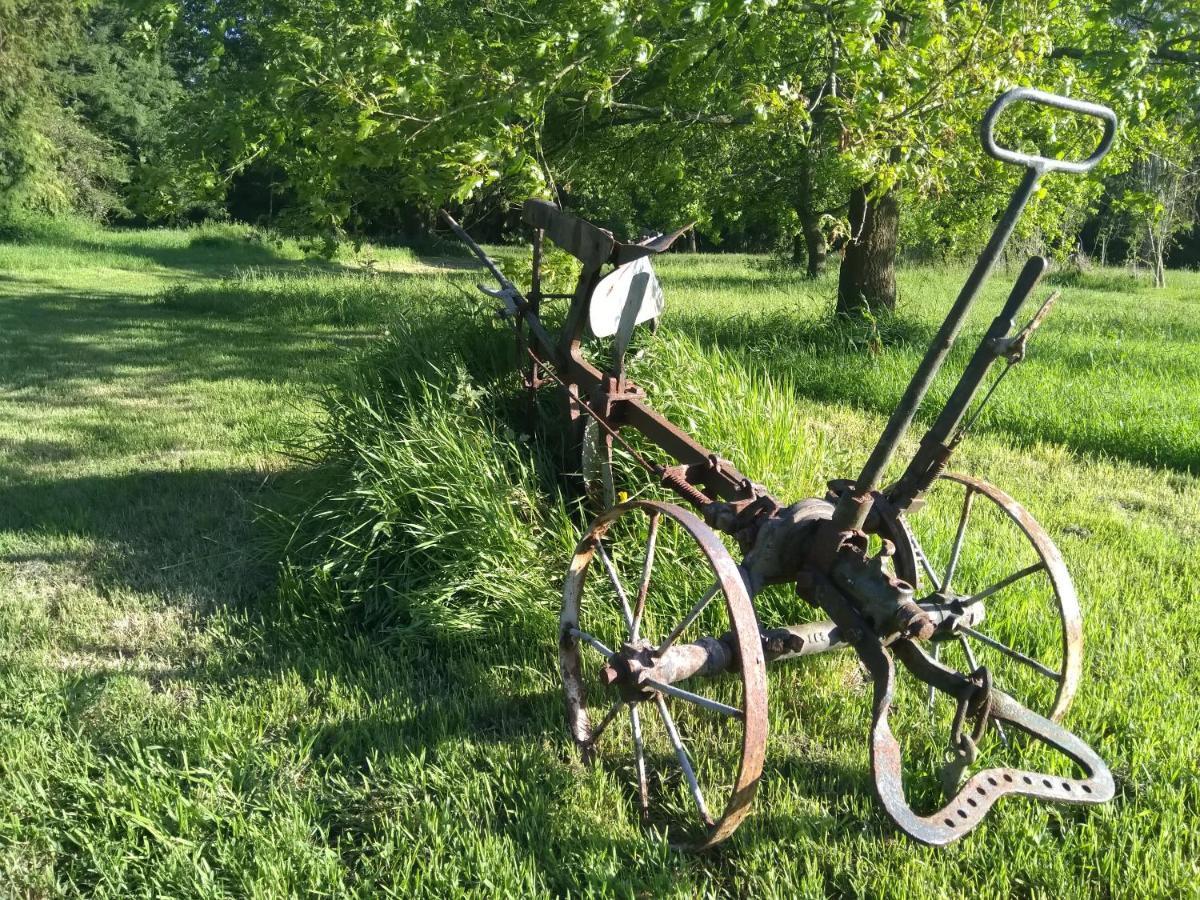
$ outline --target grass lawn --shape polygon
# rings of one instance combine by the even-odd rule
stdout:
[[[755,812],[730,842],[704,857],[677,854],[640,827],[623,770],[581,767],[567,746],[555,665],[557,596],[580,520],[547,475],[558,449],[523,432],[514,390],[495,408],[485,400],[512,355],[500,325],[475,312],[460,290],[479,278],[398,250],[320,263],[232,228],[116,233],[72,225],[0,246],[0,896],[195,896],[596,894],[624,896],[1182,896],[1200,892],[1200,668],[1195,651],[1200,594],[1200,275],[1172,272],[1172,287],[1157,292],[1119,272],[1089,273],[1063,284],[1064,297],[953,467],[988,479],[1025,503],[1060,545],[1085,608],[1085,681],[1065,724],[1102,753],[1118,779],[1114,803],[1086,809],[1003,800],[975,833],[947,850],[928,850],[899,837],[873,799],[865,752],[871,692],[848,655],[802,660],[771,674],[772,734]],[[833,282],[807,282],[756,257],[669,257],[661,266],[669,314],[636,368],[654,403],[781,498],[812,496],[828,477],[853,476],[964,274],[951,268],[904,271],[901,316],[881,336],[831,326],[825,315]],[[936,759],[936,740],[920,708],[898,713],[915,759]],[[770,624],[806,613],[802,602],[783,592],[762,600]],[[1010,282],[1000,271],[970,325],[978,335]]]

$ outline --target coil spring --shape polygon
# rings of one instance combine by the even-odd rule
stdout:
[[[664,469],[661,478],[661,484],[673,490],[683,498],[698,508],[704,508],[712,502],[710,498],[686,480],[678,470],[670,469]]]

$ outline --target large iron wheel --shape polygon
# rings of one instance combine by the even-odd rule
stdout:
[[[741,572],[717,535],[690,512],[670,503],[635,501],[612,508],[596,519],[578,544],[564,586],[560,625],[559,653],[569,731],[585,760],[598,762],[628,781],[644,821],[665,830],[672,842],[703,850],[729,837],[749,811],[762,769],[767,733],[766,672],[757,620]],[[703,637],[718,639],[732,651],[732,671],[714,677],[667,684],[651,677],[654,663],[668,647],[678,647]]]
[[[1057,722],[1066,713],[1078,688],[1082,666],[1082,620],[1076,592],[1059,551],[1047,533],[1017,501],[989,483],[966,475],[946,473],[930,489],[921,508],[904,517],[885,516],[885,529],[898,548],[894,562],[897,575],[918,587],[918,595],[929,595],[984,615],[978,625],[961,627],[947,640],[934,643],[934,652],[944,664],[969,672],[985,664],[997,686],[1031,709]]]

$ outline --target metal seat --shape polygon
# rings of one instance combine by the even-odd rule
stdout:
[[[670,233],[653,237],[642,242],[627,243],[616,240],[610,232],[583,219],[565,212],[547,201],[532,199],[525,202],[523,210],[526,223],[535,228],[542,229],[554,243],[577,258],[587,267],[598,268],[607,262],[620,266],[644,257],[665,252],[685,233],[694,226],[690,224]]]

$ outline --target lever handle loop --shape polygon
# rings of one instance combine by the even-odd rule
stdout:
[[[1041,174],[1053,171],[1081,174],[1088,172],[1108,153],[1114,141],[1118,124],[1117,116],[1109,107],[1029,88],[1015,88],[1004,93],[993,103],[983,117],[980,132],[983,149],[993,158],[1032,169]],[[1024,153],[1000,146],[996,143],[993,132],[996,121],[1005,108],[1018,101],[1026,101],[1100,119],[1104,124],[1104,134],[1095,151],[1085,161],[1063,160]]]

